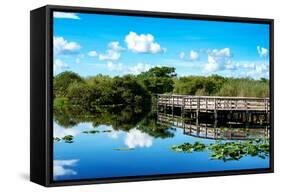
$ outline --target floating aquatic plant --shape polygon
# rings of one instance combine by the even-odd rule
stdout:
[[[194,144],[188,143],[184,143],[180,145],[175,145],[171,147],[171,149],[177,152],[189,152],[187,153],[203,151],[207,149],[210,151],[210,158],[214,160],[221,160],[225,161],[234,160],[238,160],[245,156],[250,156],[254,157],[257,156],[263,159],[265,159],[269,154],[270,149],[268,140],[256,139],[254,140],[244,141],[224,142],[218,141],[218,142],[207,145],[204,144],[199,142],[195,142]]]
[[[104,130],[101,132],[112,132],[112,130]]]
[[[65,143],[73,143],[74,141],[73,142],[74,136],[70,135],[67,135],[65,136],[61,139],[65,141]]]
[[[96,130],[92,130],[88,131],[84,131],[81,133],[89,134],[93,134],[100,133],[100,131]]]
[[[170,148],[173,150],[179,152],[186,152],[190,153],[194,151],[204,151],[206,147],[206,145],[202,143],[198,142],[193,143],[195,144],[185,143],[184,143],[180,145],[175,145]]]
[[[54,142],[59,142],[61,139],[57,137],[55,137],[53,138]]]
[[[104,133],[112,132],[112,130],[105,130],[101,131],[97,130],[91,130],[87,131],[83,131],[82,133],[89,134],[95,134],[103,132]]]
[[[115,148],[112,150],[125,151],[134,150],[134,148]]]

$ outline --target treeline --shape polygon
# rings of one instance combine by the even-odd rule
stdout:
[[[178,77],[175,72],[175,68],[169,67],[155,67],[138,75],[128,75],[112,77],[103,75],[98,75],[84,78],[73,72],[63,72],[55,76],[53,80],[54,108],[58,109],[68,105],[74,106],[79,109],[90,111],[98,111],[110,107],[126,105],[143,106],[150,106],[152,99],[155,94],[167,93],[195,95],[201,95],[234,96],[257,97],[269,97],[269,81],[266,79],[255,80],[247,78],[228,78],[216,75],[206,77],[202,76],[194,76]]]
[[[182,94],[205,96],[223,96],[244,97],[269,97],[269,80],[263,78],[259,80],[256,80],[248,78],[229,78],[216,75],[213,75],[208,77],[200,76],[195,76],[181,77],[174,80],[174,86],[173,93]]]
[[[110,107],[114,107],[122,105],[129,106],[127,105],[142,106],[150,106],[152,96],[157,93],[164,93],[172,92],[174,83],[173,78],[175,75],[174,70],[176,69],[167,67],[160,68],[156,67],[148,71],[137,76],[132,75],[128,75],[112,77],[103,75],[98,75],[84,78],[73,72],[64,72],[59,74],[54,77],[53,84],[54,107],[57,109],[70,105],[77,108],[81,108],[81,110],[96,111],[102,111],[106,108]]]

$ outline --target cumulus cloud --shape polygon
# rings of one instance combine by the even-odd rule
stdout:
[[[151,66],[153,65],[143,63],[139,63],[135,65],[134,66],[129,68],[129,72],[135,75],[137,75],[143,72],[147,71],[154,66]]]
[[[153,143],[153,137],[136,129],[131,129],[127,134],[125,138],[125,143],[129,148],[142,147],[151,147]]]
[[[257,46],[257,51],[259,55],[261,58],[266,57],[267,57],[269,53],[268,49],[267,49],[263,47]]]
[[[119,45],[119,42],[113,41],[115,42],[110,42],[108,45],[108,50],[103,54],[99,54],[99,60],[105,60],[114,61],[118,60],[121,56],[121,53],[119,53],[125,49]]]
[[[60,59],[56,59],[54,62],[53,68],[54,72],[54,73],[58,73],[57,72],[62,70],[68,68],[68,65],[61,60]]]
[[[122,63],[118,63],[116,64],[110,61],[107,63],[107,65],[108,69],[112,71],[122,71],[123,69],[123,64]]]
[[[225,48],[221,49],[217,49],[209,50],[207,51],[208,57],[208,62],[204,65],[203,66],[203,72],[208,73],[212,73],[216,72],[220,70],[228,69],[232,69],[234,66],[231,60],[232,55],[231,52],[230,48]]]
[[[76,175],[77,173],[77,172],[70,168],[68,167],[72,167],[76,165],[76,163],[80,160],[75,159],[72,159],[68,160],[54,160],[53,171],[54,178],[55,177],[61,176]]]
[[[130,32],[127,36],[126,34],[125,40],[128,49],[136,53],[149,53],[154,54],[164,52],[165,50],[163,47],[162,49],[159,43],[155,42],[154,36],[150,34],[142,34],[138,35],[138,34],[134,32]]]
[[[215,61],[214,57],[209,55],[208,58],[208,63],[203,66],[203,72],[208,73],[212,73],[218,71],[220,67],[218,63]]]
[[[78,43],[74,42],[70,42],[66,40],[62,37],[54,37],[53,43],[54,49],[54,53],[55,55],[60,54],[74,54],[79,52],[77,51],[79,51],[81,47]]]
[[[67,19],[80,19],[80,18],[77,14],[73,13],[65,12],[54,12],[54,18]]]
[[[96,57],[98,55],[96,51],[89,51],[88,54],[88,56],[92,57]]]

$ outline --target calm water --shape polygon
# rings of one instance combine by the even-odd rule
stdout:
[[[220,132],[220,130],[200,126],[196,129],[192,126],[181,122],[173,121],[163,127],[163,116],[156,115],[147,119],[141,119],[134,125],[128,126],[128,124],[118,125],[118,130],[112,121],[104,121],[98,123],[94,122],[84,122],[74,123],[70,126],[63,126],[56,121],[54,123],[54,137],[61,138],[67,135],[72,135],[74,139],[72,143],[67,143],[62,140],[54,143],[54,180],[62,180],[85,179],[102,178],[126,176],[152,175],[159,174],[183,173],[230,170],[265,168],[269,168],[269,157],[264,159],[257,157],[246,156],[236,161],[210,160],[210,151],[186,153],[175,152],[170,149],[172,145],[179,144],[186,142],[193,143],[197,141],[206,144],[215,143],[217,138],[226,139],[222,142],[227,142],[231,139],[263,138],[267,134],[264,129],[240,130],[233,133],[228,131]],[[96,129],[96,133],[85,133],[85,131],[91,131]]]

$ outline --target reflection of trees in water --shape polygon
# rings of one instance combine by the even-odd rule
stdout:
[[[183,129],[183,134],[189,135],[193,137],[196,137],[204,139],[227,140],[246,140],[256,138],[269,138],[270,131],[270,127],[266,125],[255,125],[246,127],[246,125],[242,123],[236,124],[221,124],[224,126],[217,127],[219,123],[215,123],[212,119],[201,119],[197,121],[193,119],[179,116],[174,116],[170,114],[158,113],[157,118],[157,123],[168,126],[174,126]]]
[[[104,109],[94,113],[86,110],[76,108],[71,106],[67,106],[62,110],[54,110],[54,118],[55,122],[62,126],[66,128],[75,126],[80,123],[87,122],[91,122],[94,128],[102,124],[111,126],[115,129],[121,129],[128,130],[132,128],[144,117],[147,110],[149,110],[136,106],[122,106],[108,107]]]
[[[146,133],[155,138],[165,138],[172,137],[174,136],[173,129],[169,126],[161,125],[157,123],[157,113],[156,111],[152,111],[146,115],[144,119],[138,124],[137,129],[138,129]]]
[[[144,108],[141,106],[121,106],[107,107],[102,110],[98,112],[93,113],[86,110],[81,110],[81,108],[77,108],[68,106],[60,110],[54,110],[54,121],[61,126],[66,128],[70,128],[80,123],[87,122],[91,122],[94,128],[100,125],[106,125],[111,126],[115,130],[121,130],[127,132],[133,128],[135,128],[155,138],[164,138],[173,137],[174,134],[170,126],[161,125],[157,124],[157,115],[156,111],[151,111],[150,108]]]

